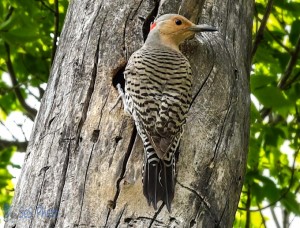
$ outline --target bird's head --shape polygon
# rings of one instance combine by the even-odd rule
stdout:
[[[213,27],[206,25],[197,25],[193,23],[186,18],[180,15],[176,14],[165,14],[160,17],[152,23],[150,28],[150,32],[146,41],[146,43],[153,43],[160,42],[161,44],[169,46],[178,49],[179,45],[184,41],[192,37],[199,32],[210,32],[217,31],[217,29]]]

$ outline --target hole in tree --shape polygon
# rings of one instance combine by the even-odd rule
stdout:
[[[97,142],[99,136],[100,130],[96,129],[98,130],[94,130],[92,134],[91,141],[95,143]]]
[[[131,222],[132,219],[130,218],[126,218],[125,217],[124,222],[127,223]]]
[[[115,139],[116,144],[123,138],[120,136],[116,136]]]
[[[170,217],[170,222],[173,222],[177,220],[173,217]]]
[[[117,69],[116,68],[116,73],[115,73],[113,78],[112,81],[113,86],[116,88],[117,84],[120,84],[122,89],[123,89],[124,92],[124,89],[125,85],[124,72],[126,65],[126,63],[124,64]]]
[[[196,224],[196,222],[193,218],[190,222],[190,227],[194,227]]]

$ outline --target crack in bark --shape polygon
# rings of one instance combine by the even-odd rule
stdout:
[[[230,99],[228,111],[232,109],[232,105],[235,104],[236,104],[236,100],[233,99],[236,97],[237,97],[237,88],[236,86],[238,78],[238,73],[235,69],[234,73],[235,77],[234,76],[234,80],[231,91],[232,91],[230,95],[231,99]],[[230,168],[229,169],[231,173],[234,174],[234,171],[232,171],[231,166],[232,168],[231,161],[228,156],[226,150],[228,144],[226,144],[224,150],[225,157],[226,157],[230,164]],[[232,128],[230,128],[228,134],[230,136],[227,138],[229,141],[229,137],[231,137],[232,137],[234,129]],[[233,118],[234,120],[235,113],[233,114]],[[231,175],[233,176],[235,175]]]
[[[218,153],[218,149],[219,149],[221,142],[222,144],[222,139],[224,138],[224,134],[223,136],[226,126],[226,124],[225,124],[227,120],[229,113],[231,109],[231,99],[232,99],[231,97],[229,105],[224,118],[222,125],[221,130],[219,134],[218,140],[215,147],[214,152],[213,159],[212,157],[210,165],[213,161],[214,161]]]
[[[193,98],[192,99],[190,106],[190,109],[192,105],[200,93],[209,78],[210,77],[214,67],[215,66],[216,54],[212,46],[211,42],[208,42],[210,47],[210,50],[212,50],[213,58],[212,64],[210,69],[202,84],[201,83],[200,87]]]
[[[134,20],[133,19],[136,15],[139,10],[140,6],[141,8],[141,4],[142,4],[144,0],[141,0],[136,9],[136,11],[135,9],[132,16],[131,14],[130,20]],[[133,11],[129,12],[131,13]],[[130,17],[130,13],[129,15]]]
[[[214,219],[216,217],[217,217],[211,210],[209,203],[205,201],[205,197],[201,196],[198,192],[190,187],[184,185],[177,180],[176,182],[183,188],[191,192],[197,196],[203,204],[209,213],[210,217]],[[197,221],[196,218],[195,220]]]
[[[94,146],[95,148],[95,143],[93,143],[93,145],[91,149],[90,154],[87,165],[85,174],[84,179],[82,194],[80,206],[79,221],[78,219],[79,223],[80,223],[82,212],[84,198],[85,194],[85,190],[87,178],[88,170],[89,170],[90,162],[93,154]]]
[[[82,116],[79,122],[76,134],[76,144],[75,151],[79,144],[79,138],[82,128],[87,116],[87,112],[89,107],[93,92],[94,92],[94,87],[97,74],[98,67],[99,51],[100,41],[102,29],[106,19],[107,14],[106,14],[103,20],[100,30],[100,32],[97,43],[97,47],[94,58],[94,65],[88,90],[87,89],[86,99],[84,102],[82,112]],[[92,24],[91,28],[94,28],[93,27],[97,17],[98,17],[101,7],[102,6],[100,6]],[[89,32],[89,36],[90,38],[90,34]],[[89,30],[91,31],[93,29]],[[83,52],[86,53],[86,52],[87,51]]]
[[[57,73],[57,75],[54,79],[54,74],[51,70],[51,76],[48,82],[47,88],[49,86],[51,89],[50,84],[52,84],[52,79],[54,80],[53,84],[54,84],[52,88],[53,88],[53,97],[52,101],[53,101],[50,106],[51,106],[49,110],[54,110],[54,108],[53,108],[56,98],[56,94],[59,82],[61,77],[60,78],[62,67],[59,67]],[[50,114],[49,116],[46,117],[45,124],[44,123],[45,131],[44,129],[45,133],[50,128],[50,124],[49,124],[51,120],[52,119],[56,117],[56,115],[53,117],[52,118]],[[64,61],[65,55],[66,54],[62,54],[60,62],[61,63],[57,64],[61,66],[63,61]],[[41,112],[44,111],[42,105],[39,111],[37,118],[38,118]],[[31,135],[36,135],[35,131],[31,133],[33,134]],[[58,60],[58,55],[56,58],[56,63]],[[45,95],[44,93],[44,97],[46,97]],[[57,130],[53,131],[56,132]],[[46,136],[47,134],[43,135]],[[45,127],[48,126],[48,128]],[[42,135],[41,137],[43,138]],[[51,79],[51,83],[50,81]],[[43,103],[42,104],[43,106]],[[50,118],[50,121],[49,119]],[[36,129],[37,131],[37,128]]]
[[[34,207],[34,215],[36,215],[36,212],[40,199],[43,187],[44,187],[45,179],[45,177],[46,171],[43,172],[42,183],[38,192],[38,195],[35,206]],[[49,152],[46,160],[46,164],[42,166],[44,167],[48,166],[47,165],[50,153]],[[49,150],[51,151],[52,145],[53,145],[53,141],[55,137],[53,135],[51,143],[50,145],[51,145]],[[36,216],[32,216],[30,222],[30,228],[32,225],[32,223],[35,217]],[[40,173],[39,175],[41,174],[41,170],[40,169]],[[69,142],[68,147],[70,143],[71,142]],[[67,154],[68,156],[68,153]]]
[[[85,192],[86,182],[88,175],[88,171],[90,164],[90,163],[93,153],[95,145],[95,142],[94,142],[90,152],[90,154],[86,169],[84,180],[82,195],[80,210],[79,217],[79,223],[81,219],[81,217],[83,204]],[[103,114],[103,110],[106,105],[108,100],[109,94],[108,94],[104,103],[100,112],[100,118],[99,122],[98,127],[99,128],[102,118]]]
[[[236,88],[237,74],[235,73],[234,81],[231,87],[230,98],[227,111],[226,112],[222,125],[221,130],[219,134],[218,141],[214,150],[214,155],[209,166],[213,163],[214,163],[215,158],[217,155],[217,151],[220,146],[221,142],[222,144],[222,139],[225,137],[224,134],[226,126],[227,126],[226,123],[228,119],[230,111],[231,111],[233,102],[233,99],[236,92]],[[219,227],[219,223],[220,224],[225,212],[226,206],[228,203],[228,196],[229,198],[228,194],[227,197],[226,204],[222,212],[220,219],[218,221],[217,227]],[[229,169],[231,173],[233,173],[231,170],[231,165],[230,160],[227,155],[226,151],[224,152],[225,156],[229,162],[230,163],[230,167]],[[211,172],[207,181],[207,184],[210,180],[213,172]],[[226,145],[225,148],[226,149]]]
[[[225,130],[226,124],[225,124],[227,120],[228,116],[232,106],[232,101],[236,91],[236,84],[237,78],[237,74],[235,71],[235,75],[234,80],[231,86],[230,91],[230,95],[229,93],[230,99],[228,104],[228,108],[227,110],[222,124],[221,131],[219,135],[218,140],[216,146],[214,150],[214,155],[212,159],[211,158],[212,163],[215,158],[217,153],[217,149],[219,148],[221,141],[222,136]],[[226,44],[225,46],[227,51],[230,53],[228,50]],[[230,61],[233,62],[235,61]]]
[[[125,154],[123,162],[122,167],[121,173],[117,181],[116,185],[117,191],[113,200],[114,205],[113,205],[115,209],[117,199],[119,195],[120,191],[120,182],[123,180],[127,165],[127,163],[133,149],[134,144],[137,134],[137,130],[135,126],[134,126],[131,137],[129,143],[127,151]]]
[[[105,22],[107,14],[106,14],[101,25],[100,32],[97,43],[97,48],[95,54],[94,61],[94,65],[92,74],[92,78],[90,84],[87,95],[87,102],[85,102],[86,106],[83,112],[84,116],[80,119],[84,121],[82,121],[82,125],[80,129],[80,132],[84,123],[86,119],[86,117],[90,104],[94,90],[95,81],[97,76],[98,66],[100,44],[100,42],[103,26]],[[93,153],[95,145],[95,142],[94,142],[91,149],[88,161],[84,178],[83,188],[80,206],[79,220],[78,220],[80,223],[82,212],[83,204],[85,192],[86,183],[88,174],[88,171]],[[103,110],[107,103],[108,98],[110,93],[108,93],[108,94],[100,112],[100,118],[98,126],[98,129],[103,115]],[[93,22],[92,21],[91,31],[98,16],[101,8],[101,4],[97,12]],[[78,141],[80,133],[77,135],[77,140],[76,144],[78,147]]]
[[[153,219],[154,218],[142,216],[140,216],[136,218],[135,221],[138,220],[151,220],[152,223]],[[163,222],[156,219],[155,218],[154,222],[162,224],[165,224]]]
[[[156,219],[158,215],[159,215],[162,210],[162,209],[165,205],[165,203],[162,203],[158,210],[156,211],[154,215],[148,228],[152,228],[150,227],[154,224],[153,223],[157,221]]]
[[[132,11],[131,9],[130,9],[125,21],[124,25],[123,34],[123,49],[125,53],[125,58],[127,62],[128,60],[126,45],[126,31],[127,25],[130,15]]]
[[[71,142],[69,141],[67,148],[67,152],[65,160],[63,164],[62,173],[62,178],[59,184],[58,191],[57,189],[57,194],[56,201],[54,205],[54,208],[57,208],[58,213],[59,212],[62,196],[63,191],[66,181],[66,174],[68,169],[69,163],[70,150],[70,146]],[[54,220],[50,222],[50,223],[49,227],[55,227],[57,220],[58,216],[54,216]]]
[[[63,179],[59,184],[59,186],[63,185],[62,188],[58,187],[59,190],[62,189],[65,183],[65,173],[68,165],[69,157],[70,143],[70,139],[67,148],[67,152],[64,164],[63,163],[62,174]],[[37,202],[34,208],[35,209],[34,214],[36,213],[36,209],[38,205],[43,187],[44,185],[45,177],[45,173],[47,172],[43,172],[42,183],[39,191],[38,196]],[[53,134],[54,134],[62,128],[60,128],[50,132],[46,133],[46,134],[41,136],[39,140],[41,140],[48,135]],[[60,77],[56,77],[55,81],[54,82],[54,88],[57,88],[58,83],[60,79]],[[61,204],[56,202],[55,201],[54,208],[57,208],[59,212],[59,206]],[[57,197],[60,200],[58,200],[60,203],[62,192],[60,195],[58,190]],[[53,135],[52,141],[50,145],[49,151],[51,151],[51,150],[53,143],[54,137]],[[53,226],[53,228],[56,222],[57,218],[56,216],[54,219],[54,222],[50,222],[50,224],[54,224]],[[30,226],[32,225],[33,219],[36,217],[32,216],[32,218],[30,222]],[[55,100],[56,96],[56,93],[54,93],[54,96],[53,101]],[[54,103],[54,102],[51,104],[51,108],[53,107]],[[48,161],[50,152],[48,154],[47,161]],[[63,55],[61,62],[62,60],[63,62],[64,57]],[[30,152],[26,155],[29,156]],[[60,75],[60,69],[58,74]],[[46,122],[48,122],[48,117],[47,120]],[[35,134],[35,132],[32,133]],[[41,173],[40,171],[40,173],[39,176]]]
[[[111,209],[110,207],[106,218],[106,219],[104,227],[107,227],[107,223],[110,215]]]
[[[114,149],[114,150],[111,157],[109,161],[109,168],[111,167],[112,161],[114,157],[115,153],[117,149],[117,145],[119,141],[123,139],[121,136],[125,128],[126,124],[126,120],[124,119],[122,119],[122,123],[119,131],[118,136],[115,137],[115,141],[116,143]]]
[[[45,134],[40,136],[39,140],[41,141],[42,140],[47,136],[53,134],[57,133],[60,129],[61,130],[62,127],[59,128],[50,132],[48,132]],[[75,138],[70,138],[68,139],[64,139],[67,140],[72,140]]]
[[[99,46],[101,34],[101,32],[98,39],[97,51],[96,49],[94,60],[94,66],[86,96],[86,100],[84,102],[82,112],[82,116],[79,122],[76,133],[76,141],[74,151],[78,148],[80,141],[80,134],[84,123],[86,119],[88,110],[94,89],[95,82],[97,74],[99,53]],[[70,141],[67,149],[67,153],[66,158],[63,165],[62,174],[62,181],[60,182],[60,186],[62,186],[58,188],[57,197],[58,195],[55,205],[59,212],[59,210],[63,191],[66,180],[66,175],[68,168],[69,163],[70,147]],[[50,225],[54,227],[56,225],[57,219],[58,216],[55,216],[54,220]],[[99,9],[92,24],[92,28],[99,13],[101,7],[99,7]],[[106,16],[105,15],[100,31],[101,31],[106,18]],[[89,164],[91,156],[90,157],[88,163]],[[85,177],[85,182],[86,180],[86,175]],[[80,212],[80,217],[81,215],[81,210]]]
[[[156,0],[155,2],[155,6],[154,7],[147,17],[145,18],[142,28],[143,37],[144,41],[146,40],[148,35],[150,31],[150,25],[156,17],[158,13],[160,2],[160,0]]]
[[[225,213],[226,207],[227,209],[228,201],[228,196],[223,210],[222,211],[221,217],[220,218],[217,224],[216,223],[216,227],[220,227],[220,224]]]
[[[218,140],[215,147],[214,152],[214,154],[212,158],[211,159],[210,164],[209,162],[208,167],[211,167],[212,163],[215,163],[215,159],[218,153],[218,150],[222,142],[222,140],[224,137],[223,133],[224,134],[226,126],[226,122],[230,111],[231,109],[231,102],[232,98],[231,96],[227,111],[226,112],[224,119],[222,123],[221,130],[218,136]],[[212,176],[213,171],[211,171],[207,180],[207,183],[209,183]]]
[[[147,220],[151,220],[152,222],[153,218],[144,216],[140,216],[136,218],[134,218],[128,217],[124,219],[124,222],[128,224],[128,226],[133,225],[131,224],[129,223],[135,223],[140,220],[140,221]],[[155,218],[154,222],[159,223],[163,225],[165,225],[164,222],[160,221],[156,219]]]
[[[114,199],[109,201],[110,206],[107,217],[105,224],[106,227],[110,215],[111,209],[115,209],[118,197],[119,197],[120,191],[120,184],[124,177],[128,161],[134,146],[134,144],[137,134],[137,130],[135,126],[134,126],[131,137],[129,143],[128,148],[124,156],[123,164],[122,165],[122,169],[118,179],[117,178],[116,187],[116,192],[114,198]]]
[[[116,226],[116,228],[120,225],[121,219],[127,206],[128,205],[125,205],[122,211],[121,212],[121,213],[118,219],[117,220],[115,228]]]

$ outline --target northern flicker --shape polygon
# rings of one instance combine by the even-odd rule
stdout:
[[[192,74],[191,67],[187,59],[179,50],[179,45],[185,40],[194,36],[196,32],[212,31],[216,31],[215,28],[205,25],[196,25],[184,17],[176,14],[167,14],[160,17],[151,25],[150,32],[144,45],[131,56],[124,72],[125,84],[125,96],[119,84],[118,89],[123,101],[125,111],[131,115],[137,128],[137,131],[143,141],[145,154],[144,158],[143,173],[143,192],[150,206],[151,202],[155,210],[157,207],[157,202],[162,200],[170,213],[171,208],[171,203],[174,197],[175,179],[175,153],[182,135],[187,113],[192,99],[191,86],[192,88]]]

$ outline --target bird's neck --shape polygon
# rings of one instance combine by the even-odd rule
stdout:
[[[150,31],[147,38],[145,42],[145,46],[150,47],[166,48],[170,48],[180,53],[179,46],[176,42],[175,43],[171,36],[165,36],[161,34],[160,34],[159,30],[154,30],[156,31]]]

